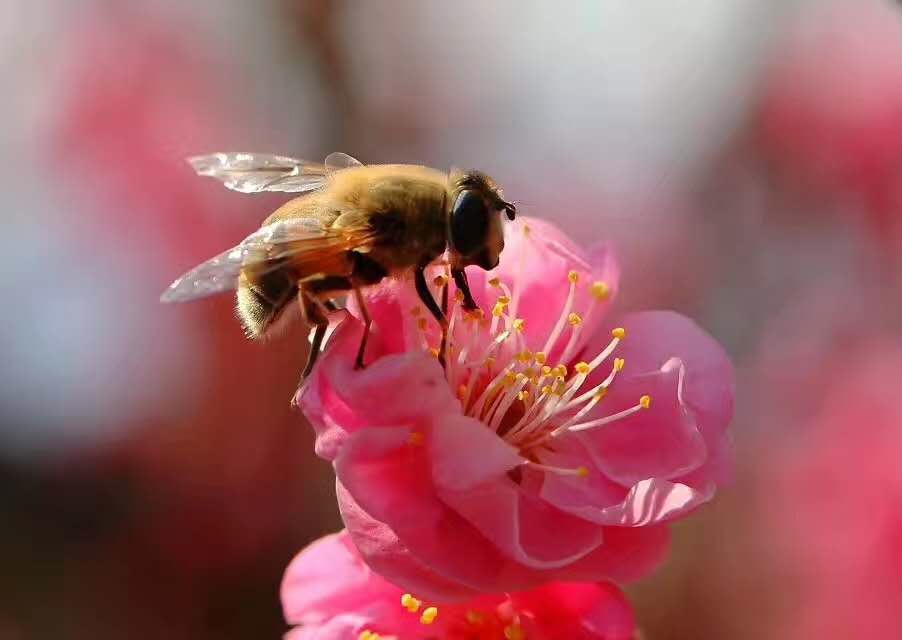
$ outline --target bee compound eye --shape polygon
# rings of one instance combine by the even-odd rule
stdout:
[[[455,250],[463,256],[473,256],[484,248],[489,228],[489,211],[484,198],[477,191],[465,190],[459,194],[452,211],[450,225],[451,242]]]

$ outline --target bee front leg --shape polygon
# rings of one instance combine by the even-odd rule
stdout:
[[[476,311],[479,307],[475,302],[469,287],[467,276],[464,268],[452,269],[452,276],[459,291],[461,291],[463,298],[462,304],[464,309],[468,311]]]
[[[442,333],[442,339],[441,346],[438,357],[439,361],[444,369],[445,364],[445,347],[447,339],[448,323],[444,313],[435,300],[428,287],[425,276],[425,265],[420,265],[415,271],[415,288],[422,302],[439,323]]]

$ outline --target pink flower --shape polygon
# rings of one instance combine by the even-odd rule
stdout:
[[[360,557],[345,531],[321,538],[297,555],[286,571],[282,586],[282,601],[287,621],[298,626],[286,636],[286,640],[416,640],[441,637],[450,640],[628,640],[634,637],[635,625],[630,605],[618,588],[611,584],[551,583],[531,591],[499,595],[486,595],[454,605],[437,605],[405,593],[370,570]]]
[[[316,451],[335,465],[340,510],[351,537],[370,566],[390,580],[431,599],[467,598],[476,593],[522,590],[550,580],[634,579],[651,571],[664,557],[668,541],[667,523],[711,499],[725,470],[725,429],[732,415],[733,372],[724,351],[691,321],[672,312],[637,312],[610,323],[604,316],[618,288],[618,266],[607,247],[585,252],[548,222],[521,219],[508,226],[502,264],[492,272],[469,271],[474,296],[486,317],[466,315],[452,294],[446,371],[435,359],[439,330],[420,306],[409,282],[388,282],[368,295],[368,306],[375,323],[363,372],[352,368],[362,328],[354,314],[343,320],[297,401],[317,433]]]
[[[767,546],[774,569],[768,575],[793,586],[791,613],[772,637],[791,639],[902,638],[902,546],[902,475],[898,472],[902,447],[902,403],[898,396],[898,382],[902,367],[902,356],[897,337],[872,338],[855,343],[853,350],[843,348],[843,375],[819,396],[802,396],[808,412],[807,429],[794,429],[792,437],[761,466],[758,482],[759,538],[771,540]]]
[[[789,178],[816,190],[826,191],[835,202],[837,195],[856,195],[864,205],[875,230],[884,234],[898,224],[897,214],[902,196],[902,166],[898,160],[902,151],[902,17],[897,6],[878,0],[832,0],[809,5],[773,57],[773,64],[766,74],[759,116],[761,141],[771,163]]]

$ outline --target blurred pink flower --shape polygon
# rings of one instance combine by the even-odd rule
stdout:
[[[585,253],[547,221],[521,220],[508,226],[503,264],[490,273],[470,272],[472,293],[488,316],[466,315],[453,295],[446,372],[433,357],[440,337],[406,283],[389,282],[369,294],[368,306],[375,324],[364,372],[352,369],[362,325],[353,315],[342,322],[297,401],[317,432],[316,452],[333,463],[337,474],[339,506],[352,539],[371,566],[387,578],[428,598],[462,598],[476,593],[526,589],[549,580],[635,579],[647,573],[663,559],[669,538],[665,524],[711,499],[726,467],[725,429],[732,415],[733,371],[723,350],[690,320],[671,312],[632,313],[611,324],[604,316],[618,287],[618,266],[605,246]]]
[[[805,428],[768,460],[759,479],[760,537],[770,539],[774,566],[779,568],[783,582],[795,586],[796,599],[780,633],[771,636],[789,639],[902,638],[902,496],[902,476],[899,471],[902,454],[902,404],[897,391],[902,366],[902,355],[896,339],[859,345],[851,356],[847,350],[842,375],[823,396]],[[804,397],[809,406],[813,398]]]
[[[809,5],[777,51],[765,81],[760,116],[762,141],[773,164],[798,183],[833,194],[852,194],[865,206],[869,221],[881,230],[898,222],[896,214],[902,202],[902,22],[900,8],[882,0],[833,0]]]
[[[298,554],[289,566],[283,579],[281,597],[287,622],[298,626],[286,636],[286,640],[345,640],[358,638],[368,640],[423,640],[440,637],[450,640],[628,640],[634,637],[635,625],[630,605],[619,589],[611,584],[550,583],[531,591],[497,595],[485,595],[462,603],[447,605],[420,600],[386,581],[366,567],[345,531],[320,539]]]

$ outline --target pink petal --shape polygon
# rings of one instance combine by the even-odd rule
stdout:
[[[328,353],[322,356],[305,388],[299,394],[297,400],[317,434],[316,453],[327,459],[333,459],[349,434],[363,427],[421,424],[435,414],[460,412],[459,404],[450,391],[438,362],[424,353],[416,352],[380,357],[362,370],[354,370],[354,361],[362,327],[356,319],[348,318],[336,331],[331,340]],[[373,351],[378,354],[379,342],[374,341]],[[413,396],[417,402],[409,402]]]
[[[630,640],[635,637],[636,625],[632,608],[622,591],[611,583],[580,583],[552,582],[530,591],[512,594],[512,601],[517,610],[530,612],[543,636],[549,638],[566,638],[570,640]]]
[[[509,445],[480,421],[458,414],[447,414],[437,418],[431,429],[427,443],[432,467],[432,477],[438,487],[456,491],[463,491],[489,481],[505,478],[508,471],[521,465],[525,461],[519,455],[516,449]]]
[[[732,417],[735,391],[735,376],[731,361],[720,345],[691,319],[671,311],[646,311],[624,315],[617,324],[627,329],[627,337],[618,348],[617,355],[626,359],[628,371],[651,371],[657,369],[670,358],[679,358],[687,368],[683,388],[683,401],[694,416],[699,430],[709,442],[724,432]],[[594,346],[600,350],[611,337],[607,331],[595,337]]]
[[[580,518],[571,516],[536,497],[528,495],[510,478],[505,478],[463,491],[452,491],[440,487],[438,491],[442,500],[496,544],[503,554],[531,569],[544,570],[559,569],[584,557],[602,544],[603,537],[601,528]]]
[[[431,572],[477,591],[503,590],[523,586],[526,572],[501,556],[496,547],[458,514],[447,507],[438,497],[433,485],[425,447],[406,444],[410,429],[368,429],[357,432],[348,439],[334,463],[337,476],[344,490],[339,496],[339,504],[347,528],[358,548],[372,566],[374,554],[396,555],[410,551],[419,564],[427,565]],[[387,579],[407,588],[403,574],[396,574],[387,563],[380,563],[379,569]],[[386,525],[382,530],[375,529],[369,520]],[[383,539],[372,539],[373,534],[382,534]],[[398,543],[407,549],[397,549]]]
[[[606,578],[621,582],[636,580],[645,576],[658,567],[665,558],[669,547],[669,529],[664,525],[651,525],[642,527],[604,527],[604,544],[580,560],[548,577],[556,579],[582,581],[595,581]]]
[[[285,618],[289,623],[318,622],[355,608],[374,580],[370,571],[353,549],[346,533],[339,533],[319,539],[303,550],[293,559],[286,571],[281,585],[281,597]]]
[[[697,475],[693,478],[698,484],[690,485],[653,478],[639,481],[627,491],[624,487],[613,482],[600,472],[591,471],[587,477],[566,476],[552,473],[544,474],[540,492],[542,498],[563,511],[601,525],[634,527],[663,522],[679,517],[712,498],[714,494],[714,483]],[[556,466],[571,468],[581,466],[593,469],[593,458],[578,438],[564,438],[556,446],[556,452],[548,457],[547,462]],[[698,491],[695,486],[704,488]]]
[[[693,417],[682,402],[679,391],[682,368],[680,361],[670,361],[661,369],[645,374],[627,375],[633,364],[627,359],[626,369],[616,379],[609,394],[587,418],[610,415],[636,405],[640,397],[647,394],[652,398],[650,408],[609,424],[561,437],[575,438],[584,444],[592,459],[590,470],[597,469],[610,479],[627,487],[647,478],[674,479],[699,467],[707,458],[707,448]]]

